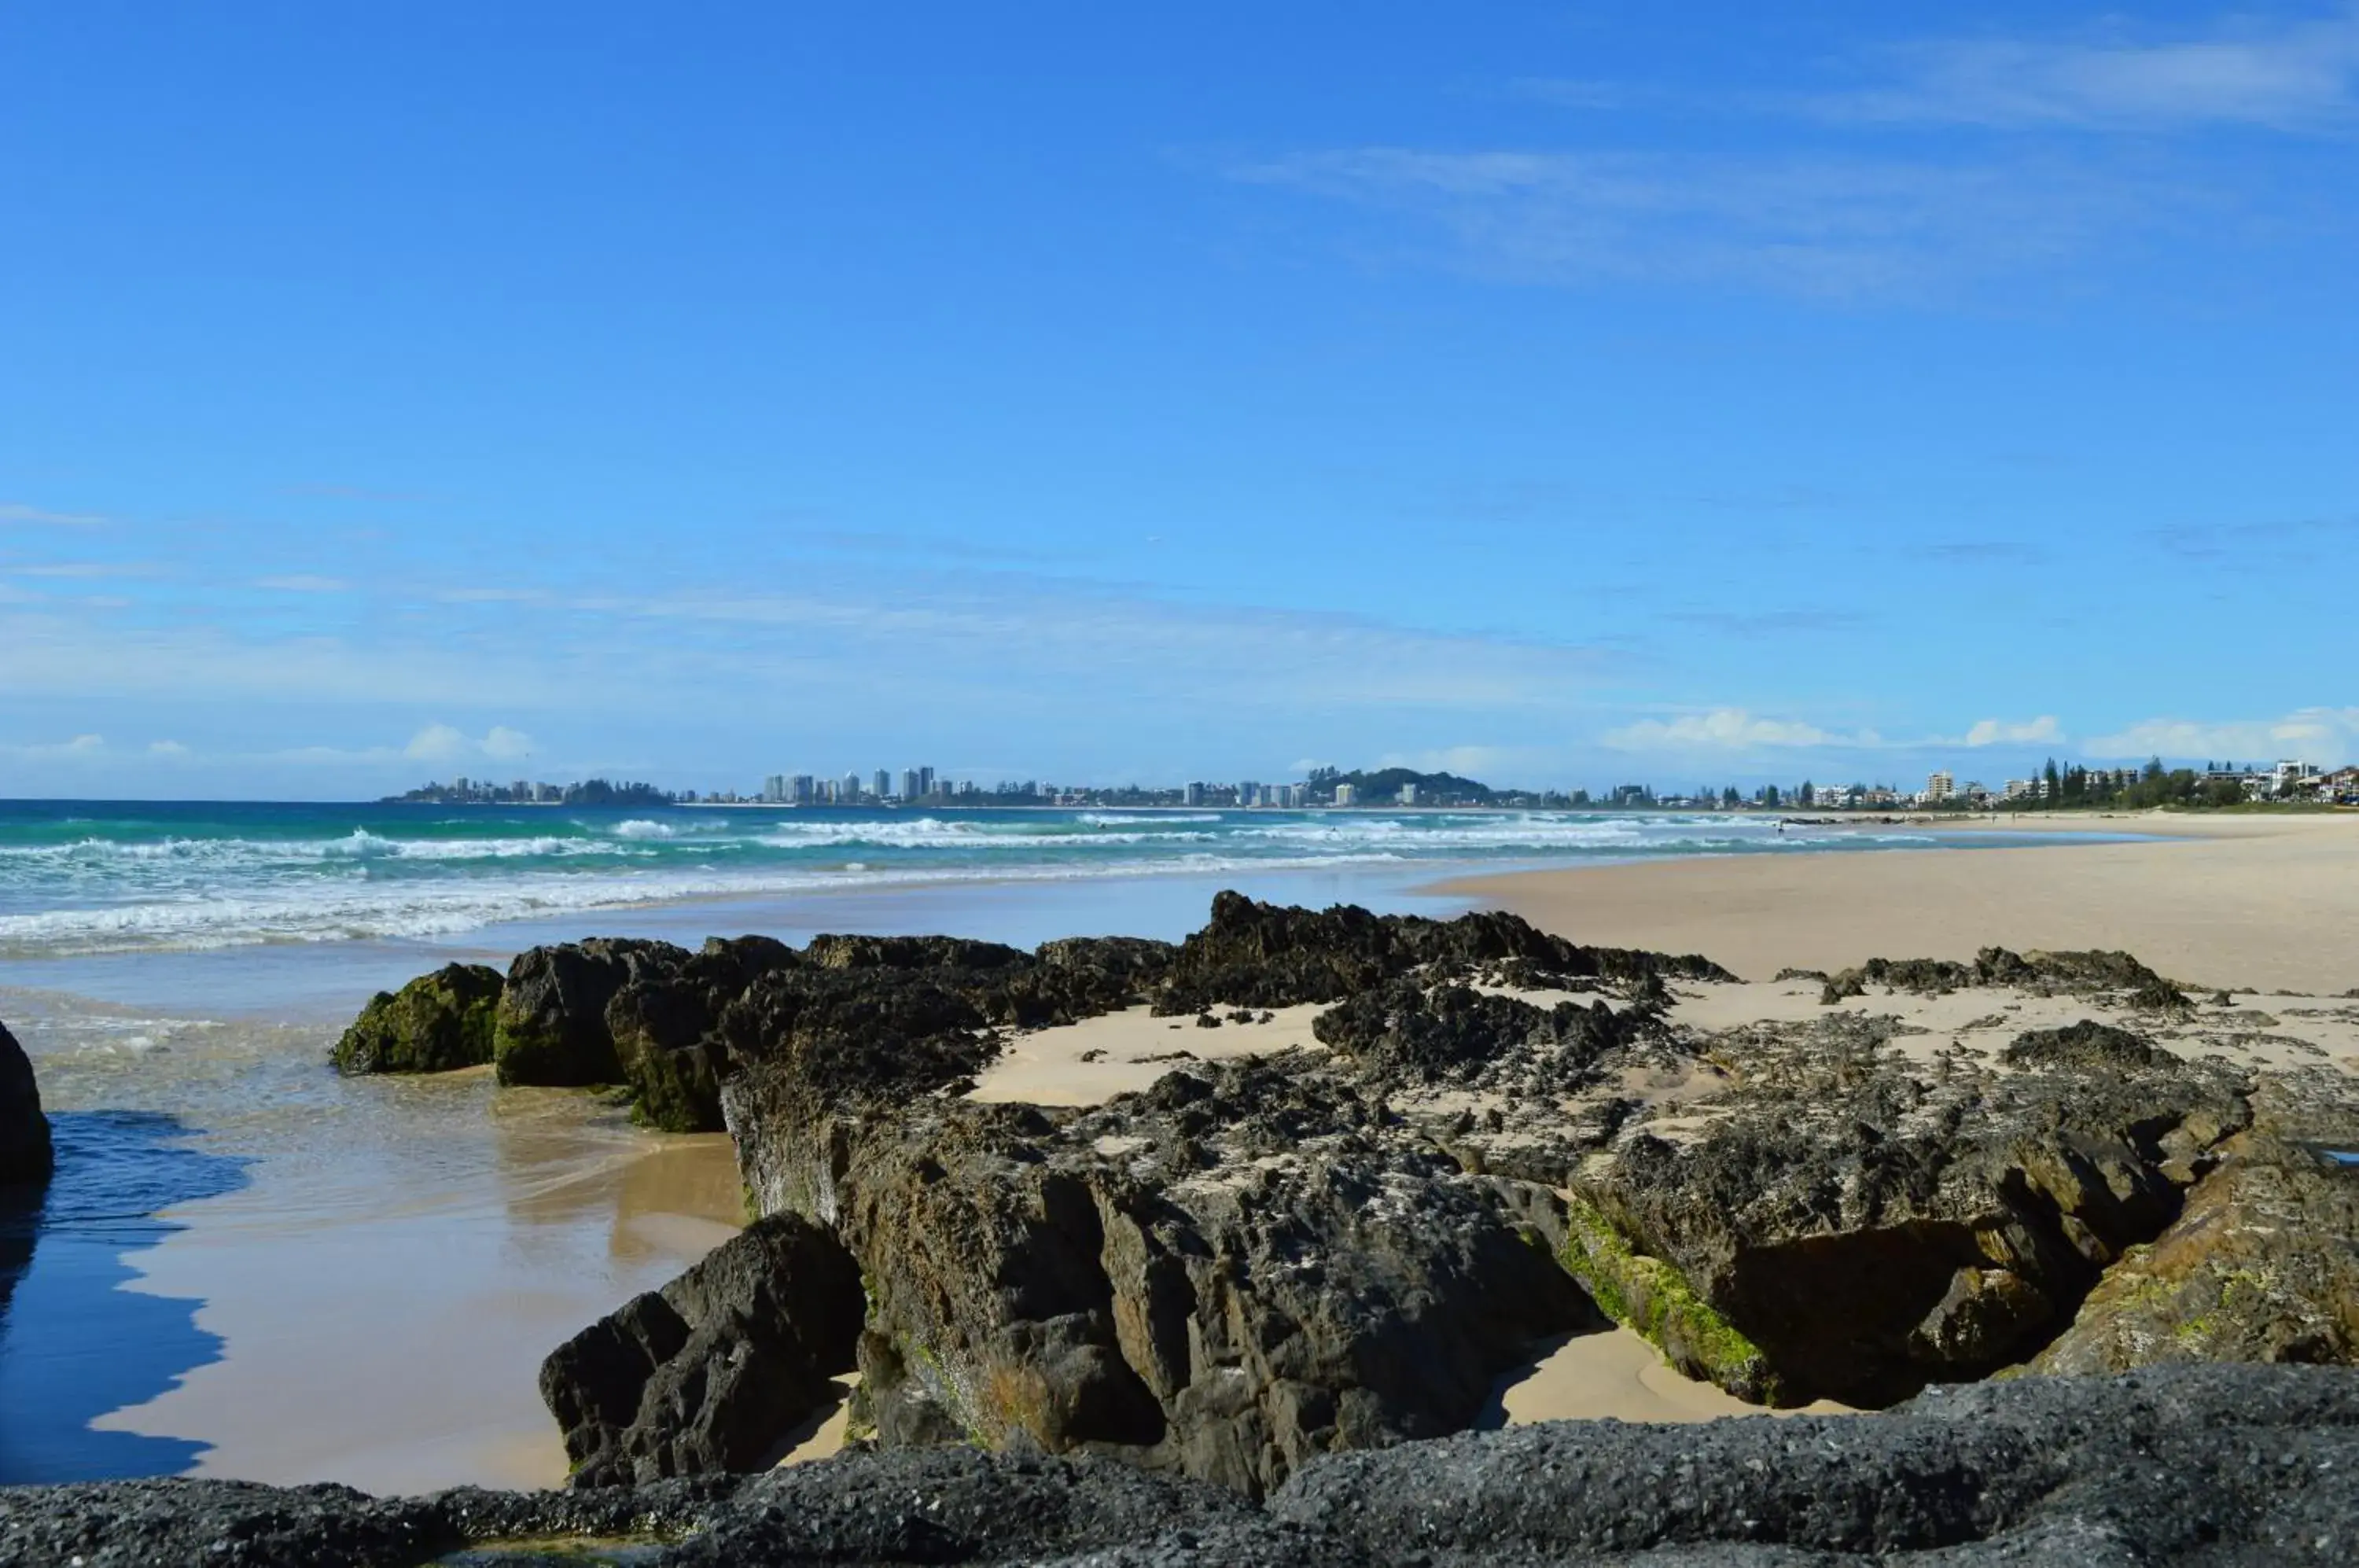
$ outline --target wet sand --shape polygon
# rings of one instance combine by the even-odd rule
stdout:
[[[1871,853],[1703,857],[1452,878],[1433,890],[1515,911],[1545,929],[1582,942],[1705,954],[1749,979],[1767,979],[1784,967],[1837,969],[1874,956],[1971,959],[1979,947],[2125,949],[2170,977],[2202,985],[2338,995],[2359,985],[2359,812],[2283,815],[2076,814],[1998,819],[1963,832],[2168,834],[2125,842]]]
[[[205,1203],[197,1222],[135,1259],[141,1291],[202,1301],[196,1324],[222,1337],[223,1353],[154,1399],[100,1419],[98,1428],[200,1439],[210,1445],[191,1473],[286,1483],[332,1479],[375,1492],[420,1492],[464,1483],[520,1486],[561,1485],[567,1461],[535,1379],[548,1351],[635,1293],[658,1287],[735,1231],[744,1209],[734,1154],[726,1137],[661,1138],[641,1132],[580,1094],[495,1089],[484,1073],[389,1085],[391,1095],[429,1102],[450,1127],[439,1143],[403,1115],[419,1146],[397,1158],[395,1171],[364,1153],[346,1174],[286,1159],[262,1163],[250,1188]],[[407,1172],[408,1186],[369,1180]]]

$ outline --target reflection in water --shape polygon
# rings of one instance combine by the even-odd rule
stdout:
[[[0,1209],[0,1484],[168,1475],[188,1468],[206,1445],[184,1439],[90,1429],[93,1419],[123,1405],[150,1399],[220,1354],[221,1341],[195,1325],[197,1302],[123,1290],[136,1275],[125,1256],[153,1247],[180,1227],[155,1217],[168,1205],[223,1194],[245,1184],[244,1161],[181,1145],[190,1129],[168,1114],[117,1111],[53,1113],[58,1171],[47,1191],[16,1190]]]

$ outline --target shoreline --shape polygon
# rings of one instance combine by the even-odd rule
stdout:
[[[1572,941],[1703,953],[1754,980],[1787,968],[1834,970],[1876,956],[1971,960],[1979,948],[2121,950],[2190,985],[2338,995],[2359,985],[2359,813],[2250,814],[2042,815],[2035,828],[2011,822],[1995,831],[2065,834],[2134,831],[2136,835],[2094,842],[1981,847],[1972,854],[1899,848],[1871,853],[1703,856],[1447,877],[1422,890],[1510,911]]]

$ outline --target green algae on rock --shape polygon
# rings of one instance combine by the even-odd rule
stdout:
[[[454,964],[409,982],[396,993],[378,992],[340,1040],[332,1057],[338,1071],[350,1074],[441,1072],[489,1063],[494,1056],[495,1016],[504,985],[500,972],[484,965]]]

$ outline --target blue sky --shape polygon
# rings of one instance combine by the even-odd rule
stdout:
[[[1527,785],[1918,778],[1936,764],[1995,781],[2033,760],[2359,754],[2351,593],[2359,578],[2359,6],[1828,5],[618,5],[176,6],[53,0],[0,9],[0,794],[355,796],[453,774],[628,774],[693,788],[919,762],[987,779],[1279,778],[1310,762],[1438,764]]]

